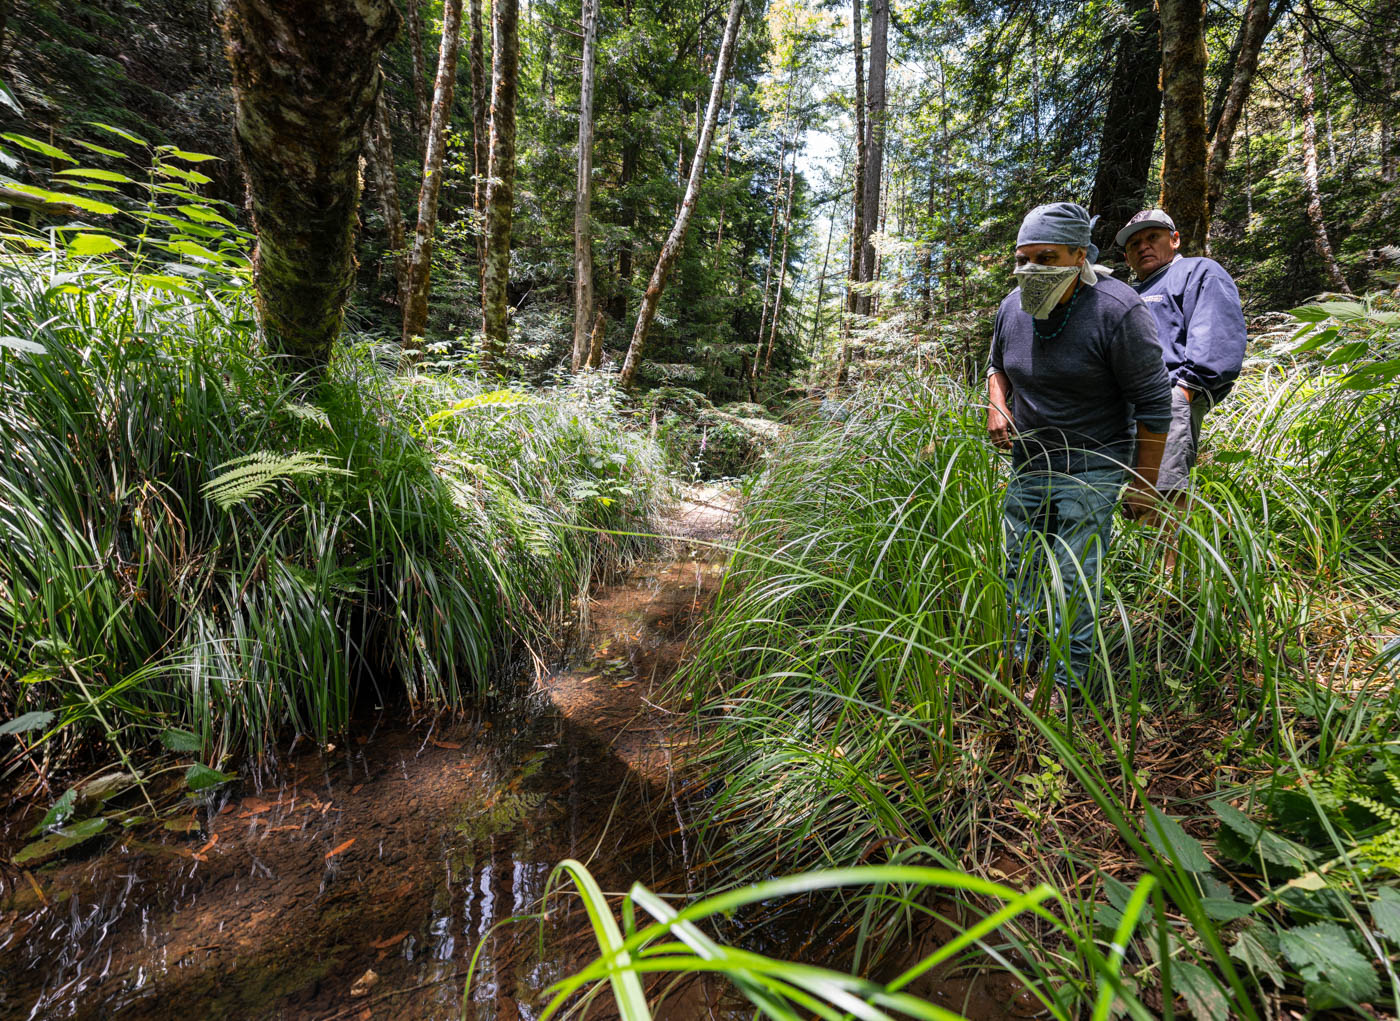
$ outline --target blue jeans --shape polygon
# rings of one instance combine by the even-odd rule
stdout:
[[[1113,515],[1126,474],[1122,469],[1094,469],[1073,475],[1014,470],[1008,486],[1003,513],[1007,555],[1005,577],[1014,657],[1019,661],[1055,659],[1055,683],[1087,688],[1090,676],[1097,610],[1101,592],[1101,563],[1111,541]],[[1049,639],[1041,649],[1032,641],[1030,621],[1048,610],[1050,622]]]

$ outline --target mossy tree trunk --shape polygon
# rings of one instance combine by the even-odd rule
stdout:
[[[1302,48],[1303,126],[1303,167],[1307,198],[1306,210],[1314,238],[1314,247],[1322,263],[1329,287],[1334,291],[1350,294],[1351,290],[1337,261],[1329,239],[1321,202],[1316,132],[1314,67],[1311,46],[1305,35]]]
[[[597,25],[597,0],[583,0],[583,36],[574,228],[574,272],[575,276],[574,329],[571,368],[575,373],[586,366],[590,352],[590,323],[594,298],[593,289],[593,255],[591,221],[593,132],[594,55]]]
[[[1249,0],[1232,52],[1234,58],[1228,84],[1219,101],[1219,115],[1211,119],[1212,142],[1208,166],[1208,215],[1213,212],[1223,192],[1224,180],[1231,153],[1233,138],[1249,96],[1264,42],[1282,10],[1283,4],[1275,0]]]
[[[235,108],[235,142],[246,177],[257,243],[254,266],[258,311],[270,348],[286,357],[290,370],[314,372],[326,364],[343,320],[343,309],[354,279],[353,236],[360,191],[358,164],[365,127],[371,117],[379,84],[378,57],[399,25],[393,0],[358,0],[353,5],[327,0],[225,0],[219,19],[231,68]]]
[[[878,226],[882,230],[882,184],[884,172],[883,158],[886,132],[886,89],[889,11],[889,0],[871,0],[871,27],[865,125],[865,152],[862,253],[860,280],[869,286],[877,279],[877,254],[873,240]],[[874,314],[874,294],[868,292],[861,297],[861,311],[867,315]]]
[[[1182,255],[1199,255],[1206,249],[1209,221],[1207,202],[1207,163],[1205,109],[1206,50],[1204,32],[1204,5],[1202,0],[1160,0],[1162,54],[1163,142],[1160,205],[1173,219],[1180,233]]]
[[[473,135],[473,208],[475,215],[478,285],[480,289],[485,260],[484,208],[489,158],[488,151],[488,98],[486,93],[484,44],[481,0],[469,0],[470,26],[470,71],[472,95]]]
[[[481,365],[484,370],[493,370],[504,355],[507,343],[510,234],[513,211],[515,160],[515,110],[518,82],[518,0],[493,0],[493,64],[488,187],[486,197],[486,248],[483,272],[483,343]]]
[[[374,115],[365,131],[364,146],[366,166],[384,221],[388,249],[381,264],[381,273],[385,261],[391,266],[394,282],[394,302],[402,307],[406,265],[405,226],[399,195],[393,153],[391,127],[382,87],[375,103]]]
[[[417,223],[414,241],[408,260],[403,305],[402,344],[407,351],[417,349],[426,330],[428,306],[431,287],[431,261],[446,140],[446,130],[451,112],[459,48],[462,0],[445,0],[439,61],[425,147],[423,174],[419,197]]]
[[[842,317],[842,344],[838,368],[838,383],[843,383],[848,364],[849,344],[852,316],[863,311],[860,290],[865,211],[864,205],[866,162],[864,62],[862,32],[862,0],[852,0],[853,49],[855,70],[853,102],[856,120],[855,130],[856,154],[854,173],[852,233],[846,302],[846,315]]]

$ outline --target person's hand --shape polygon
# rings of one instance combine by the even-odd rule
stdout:
[[[988,410],[987,431],[992,444],[999,450],[1010,450],[1012,446],[1012,435],[1014,428],[1011,418],[1004,412],[992,404]]]
[[[1159,519],[1160,497],[1155,487],[1140,478],[1132,478],[1125,489],[1122,500],[1124,517],[1145,524],[1153,524]]]

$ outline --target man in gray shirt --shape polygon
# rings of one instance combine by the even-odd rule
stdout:
[[[1088,683],[1094,647],[1096,610],[1101,590],[1101,561],[1111,539],[1113,512],[1125,479],[1132,472],[1124,502],[1128,516],[1148,515],[1156,503],[1157,472],[1170,419],[1171,393],[1152,315],[1132,288],[1111,278],[1099,279],[1091,267],[1098,250],[1090,243],[1091,219],[1080,205],[1064,202],[1038,207],[1025,216],[1016,241],[1018,287],[998,309],[988,370],[989,400],[987,429],[995,446],[1012,452],[1013,469],[1004,505],[1007,595],[1016,662],[1053,662],[1056,684],[1082,692]],[[1041,642],[1033,641],[1031,622],[1049,594],[1052,626]],[[1046,571],[1051,556],[1059,570]]]

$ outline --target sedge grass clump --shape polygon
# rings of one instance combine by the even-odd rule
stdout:
[[[257,343],[245,281],[152,280],[134,265],[54,249],[42,255],[9,255],[0,262],[0,390],[0,713],[26,741],[69,752],[91,735],[127,750],[155,739],[216,760],[232,750],[259,752],[287,729],[324,741],[347,724],[357,693],[448,707],[483,693],[513,641],[540,639],[597,567],[633,553],[596,529],[645,532],[666,489],[659,454],[603,405],[560,394],[502,396],[469,377],[397,371],[363,345],[346,348],[317,384],[289,380]]]
[[[1370,733],[1388,711],[1373,660],[1377,634],[1393,631],[1400,605],[1396,555],[1382,535],[1397,519],[1394,434],[1365,426],[1392,395],[1346,391],[1312,373],[1270,371],[1247,379],[1214,420],[1196,495],[1182,521],[1168,529],[1125,523],[1108,562],[1096,641],[1102,696],[1066,721],[1048,719],[1048,676],[1063,650],[1055,634],[1033,634],[1045,658],[1034,676],[1007,663],[1000,513],[1004,470],[983,438],[979,395],[945,380],[908,380],[851,397],[843,420],[816,422],[795,435],[748,491],[740,540],[718,611],[684,675],[710,738],[706,761],[715,778],[709,839],[728,876],[756,880],[776,868],[841,867],[877,860],[946,862],[996,878],[1013,875],[1067,890],[1069,939],[1027,929],[1005,943],[1049,984],[1089,997],[1094,986],[1088,945],[1111,937],[1127,903],[1125,880],[1147,873],[1158,883],[1152,910],[1138,927],[1132,984],[1184,997],[1198,1013],[1211,1002],[1252,1017],[1265,993],[1251,940],[1271,947],[1296,919],[1213,865],[1201,845],[1256,788],[1325,768],[1337,749]],[[858,921],[863,953],[894,940],[916,907],[908,899],[870,898],[831,906]],[[1307,968],[1280,951],[1269,960],[1279,973],[1306,978]],[[1063,594],[1052,577],[1043,583],[1044,621]],[[1281,887],[1307,870],[1275,871],[1268,885]],[[1388,969],[1377,943],[1367,968]],[[1168,543],[1178,547],[1175,570],[1164,567]],[[1362,981],[1327,995],[1372,988]]]

